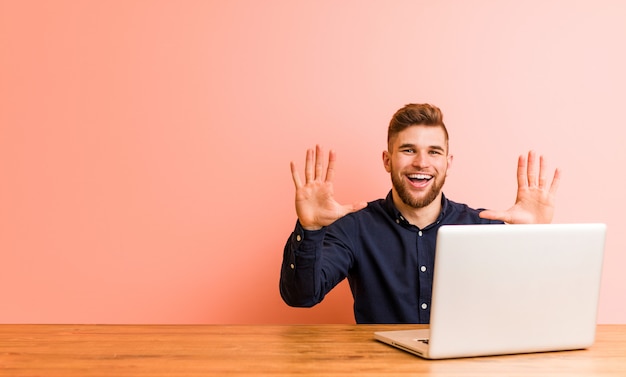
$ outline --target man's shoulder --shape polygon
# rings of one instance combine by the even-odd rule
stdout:
[[[467,204],[458,202],[448,199],[446,199],[447,201],[447,206],[449,210],[459,212],[466,212],[477,213],[483,210],[482,208],[478,209],[471,207]]]
[[[447,203],[445,205],[443,222],[449,224],[479,224],[500,223],[499,221],[495,221],[484,219],[479,216],[480,212],[484,211],[484,208],[474,208],[464,203],[457,202],[447,199],[446,198]]]

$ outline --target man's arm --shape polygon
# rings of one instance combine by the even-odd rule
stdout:
[[[309,307],[319,303],[334,286],[346,277],[353,260],[352,252],[345,242],[335,237],[331,240],[326,239],[326,227],[347,214],[366,207],[368,203],[358,203],[350,205],[341,205],[333,197],[333,181],[336,156],[332,150],[329,154],[328,167],[324,173],[322,148],[318,146],[314,149],[307,149],[305,171],[305,182],[302,182],[294,163],[291,163],[291,171],[296,190],[295,206],[298,219],[295,229],[285,245],[279,285],[281,296],[288,305],[302,307]],[[352,230],[344,234],[355,234]]]
[[[316,231],[306,231],[298,222],[293,232],[285,245],[281,269],[279,287],[281,296],[288,305],[298,307],[309,307],[321,302],[327,293],[346,277],[354,261],[354,253],[351,235],[355,234],[354,221],[342,221]]]
[[[479,214],[481,218],[503,221],[507,223],[551,223],[554,212],[556,192],[560,181],[561,172],[556,168],[552,180],[548,187],[547,171],[547,165],[543,156],[539,156],[539,169],[537,170],[536,154],[532,151],[530,151],[527,158],[523,155],[519,156],[517,171],[517,177],[518,185],[516,201],[513,207],[505,211],[485,210]]]

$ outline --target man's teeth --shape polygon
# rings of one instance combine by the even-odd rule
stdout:
[[[408,176],[410,179],[425,180],[429,180],[433,177],[431,175],[421,174],[412,174]]]

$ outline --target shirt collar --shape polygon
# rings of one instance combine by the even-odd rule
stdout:
[[[385,208],[387,212],[396,222],[396,223],[408,226],[412,226],[404,217],[396,207],[393,201],[392,191],[391,189],[385,199]],[[450,207],[449,202],[444,193],[441,198],[442,204],[441,211],[434,223],[423,229],[427,229],[434,225],[439,224],[447,212]]]

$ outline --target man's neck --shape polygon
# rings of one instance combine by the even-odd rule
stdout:
[[[404,203],[399,197],[395,191],[393,191],[392,196],[394,204],[406,220],[411,224],[421,229],[422,229],[435,222],[441,212],[442,204],[442,192],[427,206],[419,208],[412,207]]]

